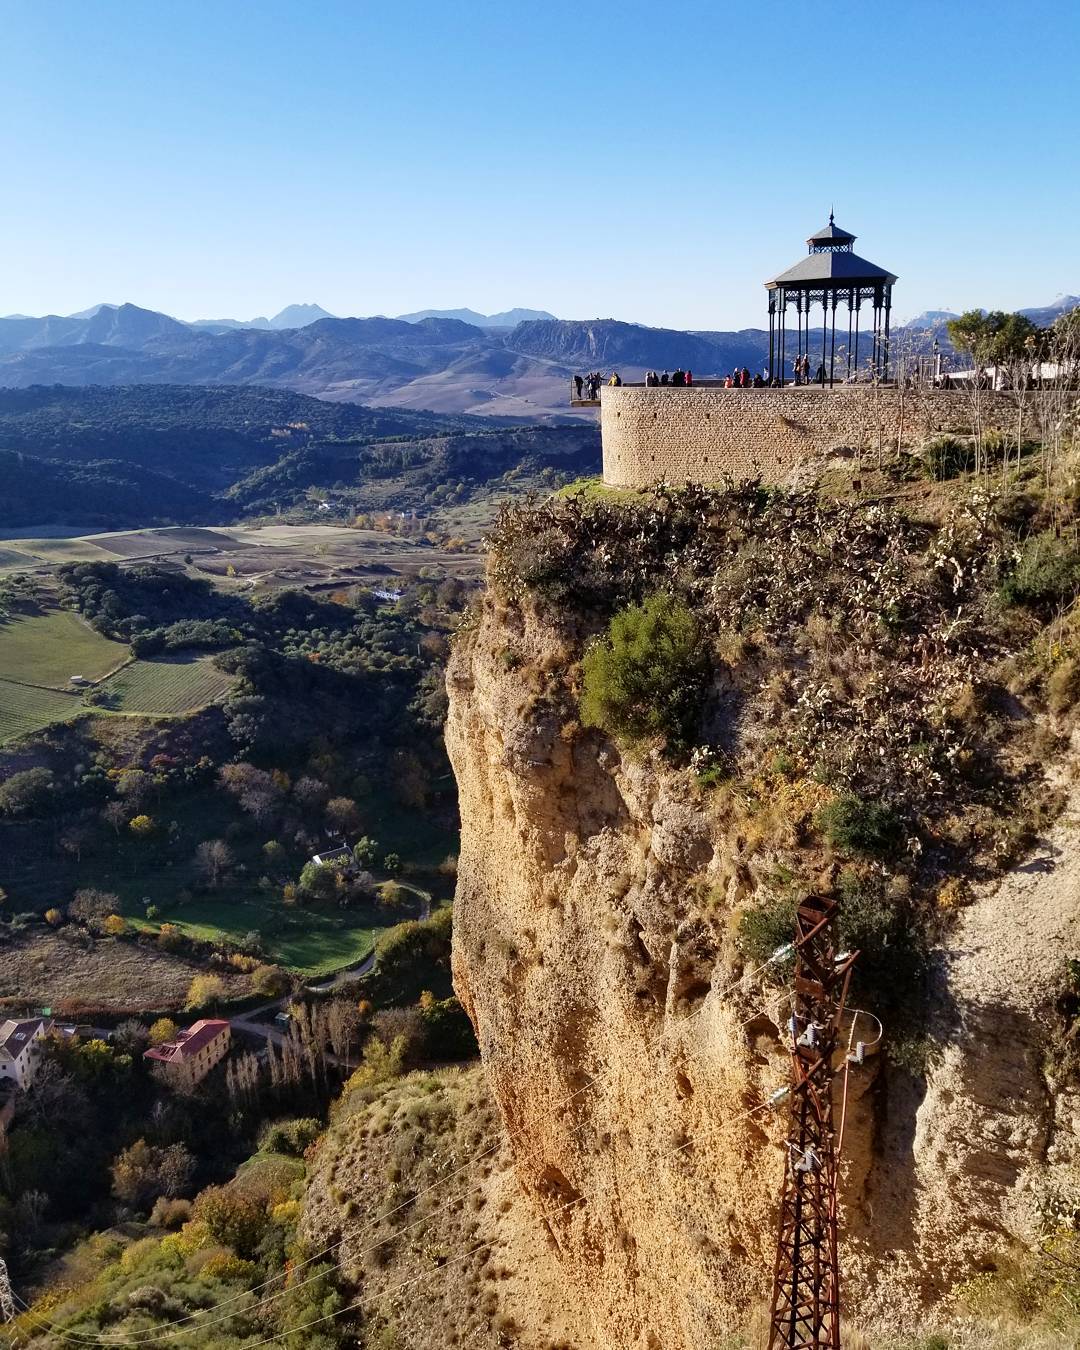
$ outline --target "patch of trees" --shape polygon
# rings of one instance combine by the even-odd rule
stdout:
[[[53,803],[56,786],[55,776],[51,769],[39,766],[9,775],[0,783],[0,816],[22,816],[33,817],[43,815]]]
[[[426,920],[410,920],[397,925],[380,936],[376,946],[377,959],[375,971],[365,979],[365,989],[377,1004],[388,1006],[416,1003],[426,990],[438,999],[452,996],[450,960],[451,956],[452,910],[442,907]]]
[[[976,308],[946,322],[950,340],[956,349],[966,353],[979,364],[1004,364],[1025,356],[1035,359],[1044,354],[1050,335],[1049,330],[1041,329],[1023,314],[998,311],[985,312]]]
[[[61,520],[108,528],[128,525],[214,523],[235,518],[237,511],[273,506],[309,485],[336,481],[342,473],[335,465],[344,456],[356,462],[357,448],[375,439],[431,435],[468,424],[466,419],[409,411],[376,410],[257,387],[148,385],[110,388],[57,386],[0,390],[0,524],[14,527]]]
[[[115,459],[93,459],[80,463],[41,458],[22,451],[0,450],[0,528],[12,529],[53,523],[78,524],[88,528],[111,529],[133,525],[218,523],[226,518],[226,512],[206,490],[178,481],[165,473]]]
[[[256,386],[142,384],[125,386],[42,386],[0,390],[0,443],[14,449],[68,459],[113,457],[136,463],[155,463],[168,470],[215,456],[226,463],[280,456],[284,442],[348,441],[398,435],[431,434],[432,430],[462,424],[464,419],[419,412],[379,410],[353,404],[329,402],[284,390]]]
[[[70,563],[58,569],[68,603],[104,635],[124,641],[178,624],[199,621],[244,629],[251,607],[216,590],[209,580],[191,577],[173,568],[151,563],[122,567],[110,562]],[[158,647],[183,645],[166,632],[155,638]],[[223,630],[192,628],[196,636],[201,630],[211,635]]]

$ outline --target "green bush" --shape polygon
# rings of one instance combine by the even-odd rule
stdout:
[[[246,1258],[254,1253],[267,1227],[268,1221],[264,1208],[236,1188],[211,1186],[202,1191],[194,1202],[193,1211],[195,1218],[204,1222],[214,1240],[232,1248],[239,1255]]]
[[[697,621],[685,604],[659,591],[640,604],[623,609],[612,618],[606,638],[590,648],[583,661],[582,724],[601,728],[622,742],[632,745],[662,737],[668,751],[678,756],[689,748],[701,713],[709,666]]]
[[[795,897],[789,895],[771,899],[763,906],[744,912],[739,923],[739,943],[744,953],[756,966],[769,959],[777,949],[793,940],[798,902]]]
[[[475,1057],[479,1051],[472,1024],[456,996],[443,1000],[435,1000],[420,1003],[425,1036],[425,1053],[427,1058],[436,1061],[457,1061]]]
[[[840,797],[817,812],[816,824],[830,844],[843,851],[868,856],[886,856],[895,852],[902,838],[902,824],[896,813],[883,803],[866,800],[850,793]]]
[[[851,867],[843,869],[837,883],[839,906],[836,944],[842,949],[859,953],[854,969],[855,988],[861,1005],[876,1010],[891,1023],[890,1039],[906,1034],[901,1028],[911,1025],[911,1007],[917,1005],[926,967],[925,941],[915,913],[905,902],[892,900],[887,894],[887,878],[880,870]]]
[[[859,974],[864,977],[871,968],[876,969],[881,962],[887,967],[901,939],[899,915],[895,906],[886,899],[879,878],[863,881],[846,872],[841,874],[839,885],[840,905],[837,925],[839,946],[860,952]]]
[[[1015,563],[999,587],[999,594],[1006,603],[1020,605],[1042,612],[1049,612],[1072,602],[1080,588],[1080,551],[1073,543],[1045,533],[1030,538],[1025,542]]]
[[[930,440],[923,448],[923,462],[927,476],[936,481],[941,481],[953,478],[974,467],[975,459],[974,444],[949,435],[941,435]]]
[[[260,1134],[258,1142],[261,1151],[285,1154],[297,1157],[302,1157],[306,1149],[322,1133],[323,1127],[316,1118],[297,1118],[271,1122],[266,1125]]]

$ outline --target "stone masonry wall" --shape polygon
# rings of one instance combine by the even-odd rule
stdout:
[[[963,391],[925,390],[917,392],[870,387],[749,389],[606,386],[600,391],[604,482],[611,486],[641,488],[661,479],[673,482],[720,480],[727,473],[737,480],[753,476],[775,484],[808,458],[842,448],[871,450],[883,445],[915,445],[928,435],[946,431],[971,431],[971,396]],[[1014,429],[1016,409],[1008,395],[982,394],[983,425]]]

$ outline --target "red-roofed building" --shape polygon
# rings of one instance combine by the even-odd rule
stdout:
[[[169,1082],[178,1087],[190,1089],[197,1085],[227,1054],[231,1039],[231,1029],[228,1021],[217,1019],[203,1019],[177,1034],[175,1040],[144,1051],[144,1058],[152,1062],[154,1069]]]

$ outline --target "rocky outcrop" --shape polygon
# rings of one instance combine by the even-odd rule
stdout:
[[[746,970],[731,935],[731,879],[739,870],[739,838],[689,779],[651,758],[632,763],[601,737],[578,726],[564,682],[579,636],[529,606],[505,605],[491,594],[474,629],[460,636],[450,664],[447,739],[460,791],[463,828],[454,936],[454,984],[476,1027],[489,1084],[503,1118],[522,1199],[553,1252],[550,1298],[568,1306],[578,1348],[699,1350],[760,1317],[769,1286],[784,1121],[764,1104],[789,1071],[776,1029],[786,1013],[783,992]],[[1051,1091],[1044,1074],[1044,1029],[1065,959],[1080,943],[1080,854],[1068,826],[1076,799],[1039,854],[963,911],[947,948],[935,954],[936,988],[932,1026],[938,1046],[924,1078],[874,1062],[852,1079],[844,1164],[845,1265],[860,1319],[909,1332],[962,1279],[1034,1236],[1041,1197],[1058,1183],[1077,1158],[1078,1102]],[[545,1344],[525,1326],[519,1344]]]

